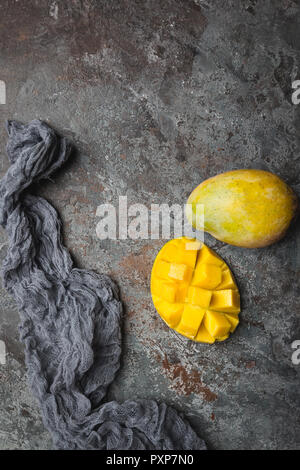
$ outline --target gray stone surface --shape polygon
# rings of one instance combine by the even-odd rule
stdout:
[[[160,319],[152,306],[149,289],[150,270],[156,254],[165,240],[133,240],[101,241],[96,237],[96,207],[107,201],[117,205],[119,195],[127,195],[129,202],[182,204],[192,189],[204,179],[225,170],[248,167],[266,168],[283,177],[299,193],[300,106],[291,104],[291,81],[300,78],[300,26],[298,2],[290,0],[213,0],[150,0],[92,1],[0,0],[0,78],[7,84],[7,105],[0,105],[1,176],[6,170],[4,119],[11,118],[26,121],[40,117],[71,138],[79,150],[72,160],[50,181],[37,186],[37,191],[53,203],[63,217],[65,241],[79,266],[99,270],[99,265],[119,283],[125,305],[122,370],[110,391],[110,397],[120,401],[133,396],[163,400],[183,411],[212,449],[300,449],[300,405],[299,388],[300,366],[293,365],[291,343],[300,337],[300,228],[298,222],[281,242],[265,249],[249,250],[225,245],[208,236],[204,239],[232,266],[242,294],[241,325],[227,342],[211,346],[194,344],[175,335]],[[27,387],[22,344],[18,340],[18,314],[13,300],[1,289],[0,294],[0,339],[5,341],[8,354],[6,365],[0,365],[0,449],[51,449],[51,440],[41,421],[38,408]],[[1,258],[6,254],[6,236],[2,229],[0,236]]]

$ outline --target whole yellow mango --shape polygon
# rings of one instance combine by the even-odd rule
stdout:
[[[188,221],[198,230],[203,230],[209,233],[219,240],[233,245],[250,248],[263,247],[271,244],[283,237],[296,213],[298,205],[298,200],[292,189],[276,175],[266,171],[254,169],[244,169],[227,172],[208,179],[200,184],[190,195],[187,202],[186,213]],[[196,209],[203,205],[204,213]]]

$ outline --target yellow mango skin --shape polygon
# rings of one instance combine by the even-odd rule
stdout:
[[[231,271],[223,260],[210,248],[194,239],[180,237],[166,243],[159,252],[154,262],[151,275],[151,291],[153,303],[160,316],[169,326],[182,335],[194,341],[212,344],[216,341],[224,341],[236,328],[239,322],[240,300],[238,289]]]
[[[298,209],[298,201],[297,197],[291,188],[277,176],[267,171],[252,169],[229,171],[208,179],[202,183],[192,192],[187,201],[186,212],[188,221],[197,229],[206,231],[219,240],[239,247],[255,248],[267,246],[281,239],[285,234]],[[204,227],[201,217],[197,218],[196,213],[197,204],[204,204]]]

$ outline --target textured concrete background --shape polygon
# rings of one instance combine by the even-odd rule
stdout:
[[[0,105],[1,176],[8,167],[5,148],[4,120],[11,117],[25,122],[37,117],[47,121],[73,140],[79,151],[53,179],[37,188],[59,211],[63,219],[65,242],[79,266],[109,273],[119,283],[125,308],[122,368],[109,397],[121,401],[127,398],[140,397],[163,400],[183,411],[211,449],[300,449],[300,407],[299,390],[300,366],[291,365],[292,341],[300,338],[300,230],[298,222],[281,242],[266,249],[248,250],[225,245],[208,236],[204,239],[232,266],[242,294],[241,325],[227,342],[211,346],[194,344],[174,335],[159,318],[152,306],[149,289],[149,276],[154,257],[164,241],[99,241],[96,236],[96,207],[107,201],[117,205],[119,195],[127,195],[130,202],[182,204],[192,189],[204,179],[225,170],[249,167],[269,169],[281,176],[299,193],[300,108],[291,103],[291,81],[300,78],[300,26],[298,2],[290,0],[203,0],[145,0],[95,1],[0,0],[0,79],[7,83],[7,105]],[[37,405],[27,388],[23,349],[18,338],[18,312],[12,299],[1,289],[0,294],[0,339],[5,341],[8,353],[6,366],[0,364],[0,449],[51,449],[51,438],[43,426]],[[6,254],[6,234],[0,230],[1,258]]]

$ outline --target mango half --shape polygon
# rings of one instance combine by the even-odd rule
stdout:
[[[189,196],[186,207],[186,215],[188,220],[196,229],[206,231],[219,240],[237,246],[251,248],[263,247],[271,244],[282,238],[286,232],[297,211],[298,203],[297,197],[291,188],[277,176],[267,171],[250,169],[244,169],[227,172],[208,179],[200,184]],[[204,218],[196,208],[204,207]]]
[[[225,340],[236,328],[239,322],[238,315],[240,311],[240,298],[237,286],[229,267],[214,251],[199,241],[185,237],[181,237],[167,242],[159,252],[154,262],[151,275],[151,292],[154,305],[162,319],[172,328],[184,336],[197,342],[212,343]]]

